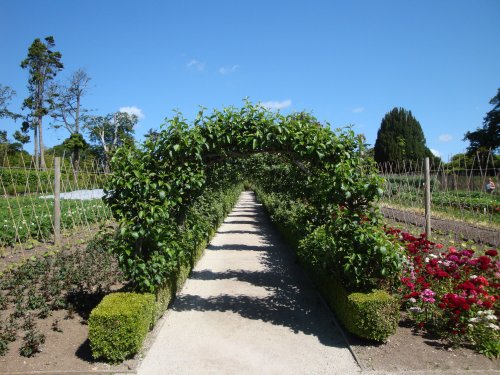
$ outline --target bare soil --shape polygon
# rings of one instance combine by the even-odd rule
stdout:
[[[469,240],[487,245],[498,247],[500,246],[500,232],[494,228],[488,228],[456,220],[441,219],[432,216],[431,221],[432,231],[436,231],[444,233],[448,233],[454,235],[456,240]],[[389,219],[409,225],[422,228],[422,230],[425,226],[425,219],[424,215],[414,212],[408,210],[404,210],[386,207],[382,207],[381,210],[384,216]]]
[[[358,339],[352,336],[348,336],[352,349],[357,355],[365,370],[399,373],[414,372],[437,374],[445,373],[449,374],[478,373],[486,375],[500,373],[500,361],[490,359],[468,348],[451,348],[437,338],[421,331],[417,331],[413,329],[410,321],[406,320],[403,315],[396,334],[390,337],[388,342],[384,344],[369,343]]]
[[[91,292],[85,291],[82,295],[78,294],[67,295],[68,300],[74,308],[57,310],[52,310],[47,318],[43,319],[36,316],[37,311],[28,312],[33,318],[37,332],[42,333],[45,337],[45,341],[41,347],[41,351],[30,357],[20,356],[20,349],[23,344],[23,337],[26,331],[21,327],[26,318],[21,317],[16,320],[18,327],[15,341],[9,343],[7,352],[4,356],[0,356],[0,374],[13,373],[23,374],[30,373],[63,373],[67,372],[76,373],[123,373],[130,372],[136,365],[133,359],[118,365],[114,366],[93,359],[88,339],[88,329],[87,320],[91,310],[95,307],[104,296],[103,292]],[[17,267],[23,259],[34,257],[41,257],[44,253],[56,251],[63,253],[72,254],[85,251],[88,242],[93,236],[86,231],[79,233],[74,233],[64,238],[62,246],[56,247],[50,244],[39,243],[29,249],[24,248],[20,251],[12,251],[4,253],[2,265],[5,271],[10,266]],[[6,323],[14,310],[14,306],[10,302],[6,309],[0,310],[0,323]],[[109,286],[108,292],[115,291],[124,286],[123,282],[116,282]]]
[[[115,366],[92,360],[88,338],[88,327],[84,318],[77,314],[71,319],[65,319],[68,311],[55,311],[49,318],[37,321],[37,329],[46,335],[46,339],[41,352],[29,358],[23,357],[19,354],[19,349],[22,343],[22,331],[16,341],[10,344],[8,353],[0,359],[0,373],[22,373],[47,372],[57,373],[70,372],[94,372],[98,373],[109,372],[116,372],[123,373],[128,372],[135,367],[135,362],[131,360]],[[63,332],[53,331],[52,325],[56,318],[59,322],[58,326]]]

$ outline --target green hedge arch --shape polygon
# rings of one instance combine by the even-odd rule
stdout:
[[[169,120],[159,133],[149,137],[139,148],[120,148],[113,157],[111,163],[113,174],[107,187],[105,199],[119,224],[112,250],[118,254],[120,263],[140,291],[153,291],[174,273],[189,256],[187,241],[193,240],[198,229],[190,218],[198,200],[208,191],[224,189],[246,179],[260,179],[263,185],[272,186],[260,172],[265,163],[286,162],[294,176],[293,182],[281,188],[292,196],[302,198],[315,213],[315,225],[324,225],[338,217],[341,210],[346,231],[352,231],[348,224],[356,225],[366,221],[367,214],[373,211],[371,204],[380,194],[380,182],[372,162],[362,156],[363,148],[362,139],[349,128],[334,131],[318,122],[312,115],[305,113],[282,115],[246,101],[242,108],[227,107],[207,115],[202,109],[190,125],[179,112]],[[371,215],[370,220],[376,221],[376,215]]]

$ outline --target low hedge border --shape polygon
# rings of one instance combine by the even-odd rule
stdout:
[[[119,292],[107,295],[91,313],[88,321],[89,329],[89,339],[93,357],[113,363],[118,363],[133,356],[140,350],[149,331],[164,314],[177,292],[181,290],[191,271],[202,255],[208,243],[216,232],[216,229],[224,219],[220,218],[207,235],[206,239],[197,244],[195,249],[191,252],[192,256],[186,264],[181,265],[177,273],[156,290],[155,294],[147,293]],[[227,192],[231,204],[224,207],[224,218],[229,213],[240,195],[242,187],[237,187]]]
[[[105,296],[101,302],[91,313],[88,320],[89,330],[89,339],[94,359],[102,358],[112,363],[117,363],[134,354],[140,349],[145,338],[151,327],[155,309],[155,298],[153,294],[123,293],[117,292]]]
[[[307,266],[305,262],[299,257],[301,263],[340,322],[349,332],[359,337],[370,340],[385,342],[389,336],[396,332],[400,314],[398,300],[385,291],[381,290],[374,290],[370,293],[350,292],[338,281],[334,277],[325,275]],[[296,253],[301,237],[292,227],[283,223],[272,221],[286,241],[293,248]],[[266,200],[258,189],[256,189],[257,196],[272,219],[271,208],[266,206]]]
[[[387,341],[388,337],[396,332],[400,314],[398,300],[385,291],[379,290],[374,290],[369,293],[349,292],[334,278],[323,275],[318,275],[313,272],[309,272],[309,275],[316,285],[328,304],[347,331],[357,336],[365,339],[384,342]]]

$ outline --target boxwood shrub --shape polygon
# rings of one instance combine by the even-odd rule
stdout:
[[[311,277],[314,281],[323,296],[339,320],[346,329],[357,336],[365,339],[384,342],[387,341],[388,337],[396,332],[399,319],[399,303],[397,299],[386,292],[381,290],[374,290],[368,293],[354,292],[348,292],[342,284],[332,277],[310,272]]]
[[[95,309],[91,313],[89,319],[89,339],[92,351],[92,355],[96,359],[102,358],[107,360],[112,363],[120,362],[136,353],[140,349],[145,338],[152,324],[155,310],[155,298],[153,294],[123,293],[118,292],[107,295]]]

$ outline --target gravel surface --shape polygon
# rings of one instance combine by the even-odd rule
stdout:
[[[257,204],[253,192],[244,192],[235,208],[222,225],[172,306],[159,323],[153,342],[138,370],[139,374],[355,374],[361,372],[346,343],[332,321],[331,312],[324,307],[316,291],[294,259],[293,252],[288,249],[268,220],[261,205]]]

